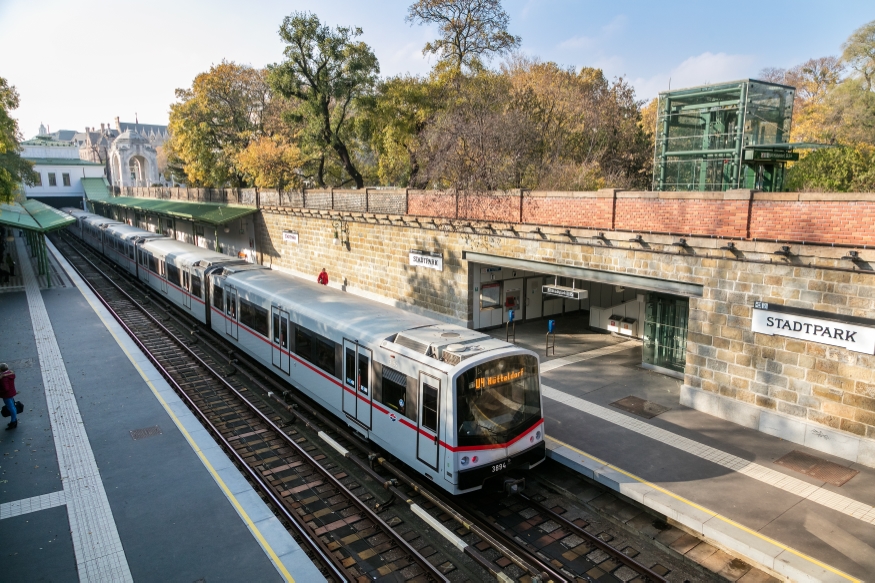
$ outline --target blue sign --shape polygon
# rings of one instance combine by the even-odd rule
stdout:
[[[514,320],[514,314],[515,310],[511,309],[512,310],[508,310],[508,320],[509,322],[513,322]]]
[[[555,329],[555,320],[548,320],[548,333],[554,333]]]

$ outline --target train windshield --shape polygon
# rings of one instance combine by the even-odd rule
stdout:
[[[517,355],[483,363],[463,372],[457,380],[457,402],[458,446],[490,445],[506,443],[527,429],[541,417],[538,366],[537,357]]]

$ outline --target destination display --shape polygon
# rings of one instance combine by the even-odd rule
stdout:
[[[480,389],[522,378],[525,374],[525,368],[520,368],[520,369],[508,372],[509,373],[500,373],[495,375],[475,378],[475,388]]]
[[[422,267],[439,271],[443,271],[443,261],[441,256],[429,254],[419,251],[409,251],[409,263],[411,266]]]
[[[283,231],[282,234],[284,242],[288,242],[298,244],[299,242],[299,236],[297,231]]]
[[[841,347],[857,352],[875,355],[875,328],[794,313],[782,306],[774,306],[780,310],[769,310],[769,304],[765,302],[755,302],[752,317],[752,331],[770,335],[778,335]]]
[[[565,286],[545,285],[542,288],[542,294],[566,298],[568,299],[577,300],[586,299],[588,296],[588,291],[583,289],[577,289]]]

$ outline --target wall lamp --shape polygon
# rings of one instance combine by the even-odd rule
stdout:
[[[571,241],[574,241],[575,237],[571,232],[570,229],[566,229],[565,231],[565,235],[568,236]]]
[[[739,252],[734,242],[728,242],[727,244],[719,248],[723,250],[729,251],[733,253]]]
[[[628,242],[637,243],[643,246],[646,244],[642,236],[642,235],[639,234],[634,237],[628,240],[630,241]]]
[[[333,245],[344,245],[349,251],[349,227],[343,220],[335,220],[331,222],[334,230]]]
[[[846,260],[851,261],[856,264],[863,261],[861,257],[859,256],[859,252],[855,250],[848,251],[848,255],[841,257],[842,260]]]
[[[789,258],[792,254],[790,250],[790,246],[784,245],[778,250],[773,253],[777,255],[781,256],[785,258]]]
[[[673,243],[672,242],[672,246],[677,246],[683,248],[681,249],[686,248],[688,247],[687,242],[685,238],[680,238],[679,240]]]

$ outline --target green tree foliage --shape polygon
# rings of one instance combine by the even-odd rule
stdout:
[[[251,143],[265,133],[265,122],[271,102],[270,89],[266,81],[265,71],[226,61],[195,77],[191,89],[176,89],[177,102],[171,105],[169,131],[172,137],[167,145],[168,166],[175,168],[180,163],[190,185],[218,187],[228,185],[236,187],[251,186],[251,179],[235,165],[235,157]]]
[[[0,202],[12,202],[18,192],[22,183],[30,185],[35,184],[37,178],[31,163],[21,158],[20,135],[17,120],[11,117],[10,112],[19,106],[19,96],[14,86],[11,86],[5,78],[0,77]]]
[[[481,68],[484,60],[488,60],[492,55],[505,53],[518,47],[521,41],[520,37],[508,33],[509,15],[502,9],[500,0],[418,0],[408,8],[407,22],[418,24],[436,24],[440,32],[440,38],[426,44],[422,54],[436,54],[442,64],[460,70],[464,66],[474,70]]]
[[[847,146],[821,149],[807,154],[787,171],[785,187],[790,191],[855,192],[875,192],[875,147],[869,145],[861,144],[854,147]]]
[[[354,40],[362,34],[361,28],[340,27],[332,28],[322,23],[316,15],[305,12],[296,12],[284,19],[279,34],[286,46],[284,50],[285,61],[270,66],[269,83],[275,91],[288,99],[294,99],[301,103],[297,113],[288,119],[302,123],[310,130],[304,134],[312,137],[321,149],[319,166],[316,173],[316,184],[324,186],[325,152],[333,151],[343,169],[358,188],[364,187],[364,180],[347,145],[348,140],[354,139],[349,121],[361,98],[368,95],[375,86],[379,69],[377,58],[367,44]]]

